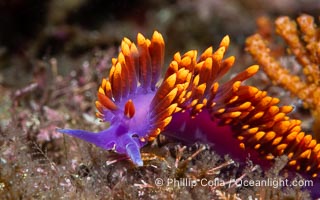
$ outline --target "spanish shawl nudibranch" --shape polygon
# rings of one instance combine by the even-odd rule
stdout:
[[[272,160],[277,156],[285,154],[289,159],[288,166],[316,177],[320,168],[320,145],[312,137],[301,131],[301,121],[289,118],[286,114],[292,111],[292,106],[278,106],[279,99],[268,96],[266,91],[261,91],[255,87],[242,85],[242,82],[254,75],[259,70],[257,65],[251,66],[225,83],[219,83],[219,79],[233,66],[235,60],[233,56],[223,59],[225,53],[229,45],[229,36],[224,37],[221,42],[219,48],[214,52],[211,46],[198,57],[196,50],[189,51],[183,55],[176,53],[164,76],[163,81],[159,85],[160,72],[164,62],[164,53],[165,45],[161,34],[155,31],[151,40],[147,39],[140,33],[137,37],[137,45],[127,38],[123,39],[118,57],[113,59],[109,79],[103,79],[97,94],[98,100],[96,101],[97,115],[101,120],[110,122],[110,127],[106,130],[96,133],[80,130],[58,129],[59,132],[71,135],[92,143],[106,150],[114,150],[121,154],[126,154],[138,167],[143,165],[140,150],[148,141],[152,141],[161,133],[176,137],[183,140],[193,142],[197,140],[204,142],[209,142],[221,147],[232,155],[241,157],[249,152],[267,160]]]

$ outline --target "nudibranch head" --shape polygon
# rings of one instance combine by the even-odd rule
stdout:
[[[151,40],[145,38],[142,34],[138,34],[137,39],[137,46],[127,38],[124,38],[121,44],[121,50],[117,59],[112,59],[112,66],[108,79],[103,79],[97,94],[98,100],[96,101],[97,115],[101,120],[110,122],[110,127],[106,130],[102,131],[97,134],[81,130],[59,129],[58,131],[64,133],[69,134],[94,144],[108,150],[112,149],[119,153],[126,154],[131,158],[134,163],[140,166],[143,165],[140,153],[140,148],[145,145],[148,141],[153,140],[170,122],[172,117],[172,113],[176,111],[178,101],[182,102],[180,95],[186,88],[187,84],[183,81],[177,79],[177,75],[183,74],[187,74],[189,70],[183,69],[177,73],[172,73],[164,80],[160,87],[157,86],[164,60],[164,41],[160,33],[154,32]]]
[[[226,82],[220,84],[220,80],[234,64],[235,57],[231,56],[224,59],[224,55],[230,43],[229,37],[225,35],[216,51],[211,47],[207,49],[198,57],[196,49],[189,51],[183,55],[176,53],[165,74],[162,82],[158,83],[164,60],[164,41],[160,33],[155,31],[150,41],[141,34],[137,35],[137,45],[124,37],[118,57],[112,60],[112,65],[108,79],[103,79],[98,91],[96,105],[98,111],[97,115],[101,120],[110,122],[110,127],[98,133],[93,133],[81,130],[59,129],[60,132],[72,135],[108,150],[112,149],[119,153],[127,155],[136,165],[143,165],[139,149],[149,141],[153,140],[162,132],[186,140],[216,143],[222,138],[226,138],[227,143],[221,145],[231,145],[234,151],[251,150],[268,160],[273,160],[276,156],[287,155],[289,159],[289,166],[299,171],[305,171],[315,177],[320,170],[320,145],[310,136],[301,131],[300,121],[288,118],[287,114],[292,111],[292,106],[278,106],[279,99],[268,96],[266,92],[252,86],[242,85],[242,82],[257,73],[259,67],[254,65],[241,72]]]

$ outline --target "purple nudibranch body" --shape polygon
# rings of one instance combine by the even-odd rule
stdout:
[[[98,111],[97,116],[104,122],[110,122],[110,128],[96,133],[82,130],[58,129],[58,131],[87,141],[107,150],[113,150],[121,154],[126,154],[138,167],[143,165],[140,149],[155,138],[161,133],[171,136],[188,143],[192,143],[197,141],[206,142],[213,146],[216,151],[229,154],[235,159],[245,159],[249,153],[252,160],[265,166],[276,157],[282,155],[287,155],[289,160],[288,167],[308,174],[317,178],[320,168],[320,144],[302,131],[300,120],[292,119],[286,115],[293,110],[292,106],[278,106],[279,99],[268,96],[266,91],[262,91],[255,87],[241,84],[247,79],[257,73],[259,67],[254,65],[237,74],[232,78],[224,82],[220,80],[234,64],[235,57],[231,56],[224,59],[224,55],[229,45],[229,36],[224,37],[216,51],[211,47],[207,48],[198,58],[196,49],[189,51],[183,55],[176,53],[163,77],[163,80],[159,82],[164,60],[164,42],[161,34],[155,31],[151,39],[147,39],[140,33],[137,37],[137,45],[127,38],[123,39],[118,57],[113,59],[108,79],[103,79],[98,91],[96,105]]]

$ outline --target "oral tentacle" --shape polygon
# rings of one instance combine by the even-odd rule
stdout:
[[[114,133],[114,128],[110,127],[109,129],[96,133],[83,130],[65,129],[57,129],[58,132],[66,134],[71,135],[78,138],[96,145],[97,146],[101,147],[104,149],[108,150],[112,150],[113,149],[115,144],[116,144],[116,139],[115,141],[116,136],[112,133]]]
[[[140,150],[141,146],[137,145],[137,143],[133,142],[131,142],[126,145],[126,155],[127,153],[128,157],[130,157],[134,164],[136,164],[138,166],[143,166],[143,162],[141,158]]]

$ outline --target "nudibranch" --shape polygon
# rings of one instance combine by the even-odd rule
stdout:
[[[278,106],[279,99],[268,96],[266,91],[262,91],[255,87],[241,84],[242,82],[254,75],[260,68],[256,65],[252,66],[225,82],[219,80],[227,73],[234,63],[236,57],[232,56],[224,59],[224,55],[229,45],[229,37],[225,36],[222,40],[218,49],[214,51],[212,47],[207,48],[198,58],[196,49],[189,51],[183,55],[176,53],[165,74],[162,81],[159,81],[162,68],[164,64],[164,55],[165,45],[162,35],[155,30],[151,40],[147,39],[141,34],[137,34],[137,44],[133,43],[127,38],[123,39],[118,57],[113,59],[108,79],[103,79],[98,91],[96,104],[97,116],[104,122],[110,122],[110,128],[97,133],[82,130],[60,129],[58,131],[92,143],[106,150],[113,150],[121,154],[125,154],[138,166],[144,165],[139,150],[149,142],[153,140],[161,133],[176,137],[187,142],[194,141],[208,142],[221,147],[233,156],[244,155],[249,152],[268,161],[273,160],[276,156],[287,155],[289,159],[288,166],[302,172],[306,172],[314,177],[318,174],[320,167],[320,145],[311,136],[304,133],[300,128],[301,121],[286,116],[294,109],[290,106]]]

